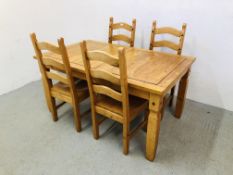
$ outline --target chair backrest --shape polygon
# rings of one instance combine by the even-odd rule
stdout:
[[[109,30],[109,37],[108,42],[111,43],[113,42],[111,41],[123,41],[127,43],[132,47],[134,46],[135,35],[136,25],[136,19],[133,19],[132,21],[132,25],[130,25],[126,23],[122,22],[114,23],[113,18],[114,17],[110,17]],[[130,37],[122,34],[120,34],[115,35],[114,36],[113,31],[117,29],[122,29],[126,30],[130,32]]]
[[[127,71],[125,57],[125,49],[123,48],[119,48],[118,52],[118,56],[111,55],[106,52],[98,50],[90,51],[87,50],[86,43],[84,40],[81,44],[81,48],[84,65],[90,94],[92,105],[94,106],[96,102],[96,96],[97,94],[101,94],[112,98],[122,103],[123,111],[123,116],[125,117],[129,116],[129,105],[128,92]],[[118,72],[119,69],[120,76],[117,76],[106,70],[92,68],[91,64],[92,62],[93,61],[100,61],[102,62],[111,68],[115,68]],[[100,83],[93,80],[98,79],[106,81],[114,85],[119,87],[120,91],[115,88],[114,89],[107,83]]]
[[[35,33],[32,33],[30,36],[36,55],[36,57],[38,60],[39,65],[42,76],[47,84],[47,85],[50,89],[53,85],[53,80],[61,82],[69,87],[72,97],[73,101],[77,95],[73,75],[72,77],[72,72],[69,61],[66,47],[64,43],[64,39],[62,38],[58,39],[58,46],[52,44],[47,42],[38,42]],[[54,60],[50,59],[44,59],[45,56],[46,58],[46,52],[50,52],[54,54],[60,55],[62,59],[62,63],[60,63]]]
[[[151,37],[150,41],[150,45],[149,49],[152,50],[153,50],[154,47],[164,47],[169,48],[177,52],[178,55],[181,55],[182,51],[183,45],[186,29],[186,24],[183,24],[182,26],[182,30],[178,30],[174,28],[170,27],[165,27],[157,28],[156,23],[156,21],[154,21],[152,25]],[[179,37],[179,42],[178,44],[167,40],[161,40],[157,41],[155,36],[161,34],[169,34],[176,37]]]

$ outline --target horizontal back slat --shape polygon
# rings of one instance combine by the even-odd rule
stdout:
[[[186,28],[186,24],[183,24],[182,26],[182,30],[177,29],[172,27],[161,27],[157,28],[156,23],[156,21],[154,21],[152,25],[151,36],[150,40],[150,44],[149,49],[152,50],[153,50],[154,47],[166,47],[176,51],[178,55],[181,55],[182,51],[185,34]],[[158,34],[169,34],[178,38],[179,38],[179,42],[177,43],[172,42],[165,39],[158,41],[156,35],[160,35]]]
[[[120,79],[114,76],[114,75],[107,71],[101,70],[90,70],[91,77],[95,78],[100,79],[106,80],[114,84],[119,85],[120,85]]]
[[[108,42],[111,43],[114,41],[122,41],[130,45],[130,47],[133,47],[134,45],[135,36],[136,24],[136,19],[133,19],[132,21],[132,25],[128,24],[124,22],[120,22],[114,23],[113,21],[113,17],[110,17],[109,30],[109,35]],[[128,37],[127,34],[119,34],[119,33],[116,35],[112,34],[114,33],[114,30],[118,30],[119,29],[123,29],[129,32],[130,35]]]
[[[132,25],[131,27],[130,25],[126,23],[121,22],[119,23],[112,24],[112,28],[115,29],[124,29],[130,31],[132,31],[133,27],[132,29]]]
[[[102,85],[93,85],[93,91],[96,93],[108,96],[118,101],[122,102],[122,94],[106,86]]]
[[[64,76],[61,75],[57,73],[50,72],[46,72],[46,74],[49,79],[56,80],[68,85],[69,84],[68,79]]]
[[[60,70],[65,71],[65,66],[62,64],[53,60],[49,59],[43,59],[43,63],[46,67],[47,66],[51,68],[54,68]]]
[[[176,44],[172,42],[165,40],[160,40],[162,41],[158,41],[154,42],[153,47],[165,47],[178,51],[179,49],[179,45]]]
[[[155,33],[158,34],[169,34],[173,35],[177,37],[180,37],[182,35],[182,31],[176,29],[171,27],[160,27],[162,28],[157,28]]]
[[[118,58],[111,55],[103,51],[97,50],[95,51],[88,51],[87,54],[88,59],[91,60],[101,61],[107,64],[111,64],[110,65],[118,67],[119,65],[119,60]]]
[[[45,50],[53,52],[57,54],[61,54],[61,52],[59,48],[59,47],[56,46],[50,43],[46,42],[38,42],[37,45],[40,50]]]
[[[118,35],[113,35],[112,37],[112,41],[123,41],[129,43],[131,42],[131,40],[128,36],[120,34]]]

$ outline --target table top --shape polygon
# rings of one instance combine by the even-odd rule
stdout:
[[[174,54],[164,53],[156,51],[152,51],[138,48],[126,47],[126,55],[127,69],[128,81],[129,87],[133,87],[142,90],[158,94],[164,94],[171,88],[175,85],[175,84],[190,68],[195,59],[194,57],[184,56],[179,56]],[[67,48],[70,63],[72,70],[84,72],[84,67],[82,59],[80,46],[78,42],[77,44],[68,45]],[[118,48],[122,46],[114,44],[110,44],[102,42],[89,40],[87,42],[87,50],[102,50],[114,55],[117,55]],[[104,69],[112,73],[117,76],[119,76],[119,72],[117,72],[117,69],[111,68],[101,62],[95,62],[93,66],[99,69]],[[58,55],[51,53],[46,53],[44,59],[53,59],[62,64],[62,59]]]

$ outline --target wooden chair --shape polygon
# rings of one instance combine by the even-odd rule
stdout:
[[[72,71],[70,65],[66,48],[64,43],[64,39],[60,38],[58,41],[58,46],[56,46],[46,42],[38,42],[35,34],[33,33],[31,36],[31,40],[36,54],[36,58],[38,59],[39,66],[42,76],[43,83],[48,105],[54,121],[58,121],[57,110],[60,106],[66,102],[72,105],[74,113],[74,120],[76,129],[78,132],[81,131],[81,123],[79,105],[82,101],[89,97],[88,87],[86,81],[80,80],[75,80],[72,75]],[[63,64],[57,62],[50,59],[44,59],[44,51],[52,52],[61,56]],[[64,102],[56,106],[56,98]]]
[[[165,47],[173,50],[178,54],[176,55],[181,55],[182,53],[183,46],[186,29],[186,25],[185,22],[182,26],[182,30],[178,30],[174,28],[170,27],[165,27],[157,28],[156,23],[156,21],[154,21],[152,25],[151,36],[150,40],[150,44],[149,49],[152,50],[153,50],[154,47]],[[167,40],[156,40],[156,36],[163,34],[169,34],[171,35],[179,38],[179,43],[175,43]],[[175,89],[175,85],[171,90],[170,96],[168,98],[164,99],[164,104],[162,110],[162,114],[161,118],[163,117],[163,113],[164,107],[168,102],[170,107],[171,106],[172,106],[174,95]]]
[[[135,37],[136,23],[136,19],[133,19],[132,21],[132,25],[126,24],[128,23],[121,22],[117,23],[113,23],[113,17],[110,17],[109,30],[109,37],[108,42],[111,43],[113,42],[111,41],[123,41],[127,43],[132,47],[134,46]],[[113,31],[117,29],[122,29],[126,30],[130,32],[130,37],[127,36],[122,34],[114,35],[113,36]]]
[[[96,113],[116,121],[123,124],[123,153],[128,155],[129,145],[129,140],[133,135],[137,131],[141,128],[145,126],[147,122],[147,114],[143,121],[134,129],[130,130],[130,123],[140,112],[145,111],[148,107],[148,103],[147,101],[137,97],[129,96],[128,94],[127,71],[125,59],[125,49],[119,49],[118,53],[118,57],[109,54],[103,51],[88,51],[86,47],[86,42],[84,41],[81,45],[81,49],[87,78],[91,101],[93,131],[94,138],[99,139],[99,125],[104,121],[96,118]],[[115,69],[120,72],[120,76],[115,75],[106,70],[101,69],[97,69],[91,68],[91,64],[93,60],[100,61],[104,63],[111,68]],[[109,83],[100,83],[101,81],[96,82],[97,78]]]

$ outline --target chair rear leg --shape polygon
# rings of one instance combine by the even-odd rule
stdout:
[[[44,93],[47,105],[50,112],[52,112],[50,101],[50,97],[51,98],[49,94],[47,89],[45,88],[47,88],[45,84],[46,84],[46,82],[42,76],[42,84],[44,89]]]
[[[92,128],[93,136],[95,139],[99,139],[99,126],[96,116],[96,112],[92,109],[91,108],[92,118]]]
[[[161,109],[161,121],[163,118],[166,105],[166,102],[164,97],[163,104],[163,105]]]
[[[145,117],[144,115],[144,121],[148,120],[149,113],[149,109],[146,109],[144,113]],[[147,132],[147,123],[143,128],[144,131]]]
[[[123,124],[123,152],[126,156],[129,152],[129,124],[127,123],[128,124]]]
[[[53,121],[57,121],[58,119],[57,114],[56,103],[55,98],[51,97],[48,99],[49,104],[48,102],[48,104],[51,106],[49,107],[51,110]]]
[[[79,105],[74,105],[76,106],[73,106],[74,115],[74,119],[75,127],[77,132],[81,132],[82,128],[81,127],[81,120],[79,108]]]
[[[175,85],[171,90],[170,97],[171,95],[171,98],[169,102],[169,107],[172,107],[174,97],[175,89]]]

